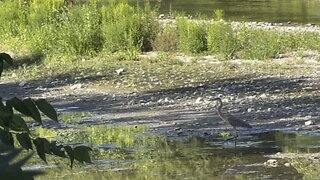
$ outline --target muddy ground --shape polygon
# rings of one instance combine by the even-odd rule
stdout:
[[[71,82],[67,83],[59,79],[28,82],[9,80],[0,82],[0,94],[3,99],[8,99],[14,96],[21,97],[46,98],[61,113],[69,111],[86,111],[94,113],[91,117],[85,117],[81,123],[86,125],[105,124],[146,125],[150,127],[152,133],[164,134],[170,136],[198,135],[203,136],[231,130],[231,126],[220,119],[215,108],[216,105],[212,98],[223,95],[224,111],[248,122],[254,127],[250,130],[241,130],[240,133],[251,133],[264,131],[281,130],[300,132],[320,132],[320,75],[320,63],[316,61],[301,61],[293,63],[285,69],[280,69],[271,74],[266,74],[253,72],[245,76],[218,79],[214,81],[190,87],[180,87],[155,91],[127,92],[108,88],[102,85],[98,85],[94,82],[78,83]],[[247,66],[244,60],[237,60],[230,62],[240,66]],[[204,62],[211,66],[215,63]],[[251,65],[258,62],[250,61]],[[238,73],[236,68],[233,73]],[[267,61],[266,66],[271,63]]]

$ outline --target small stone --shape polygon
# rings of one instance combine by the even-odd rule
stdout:
[[[77,84],[75,84],[70,87],[70,89],[75,90],[75,89],[79,89],[83,88],[83,85],[79,83]]]
[[[170,100],[167,96],[164,100],[164,102],[167,102],[165,103],[170,102]]]
[[[269,108],[267,110],[268,112],[272,112],[270,111],[273,109]]]
[[[122,75],[124,71],[124,69],[122,68],[116,70],[117,75]]]
[[[21,81],[19,84],[20,87],[22,87],[26,85],[28,83],[25,81]]]
[[[252,108],[248,108],[247,111],[249,113],[254,111],[254,109]]]
[[[306,126],[314,125],[314,122],[311,120],[307,121],[304,123]]]
[[[292,165],[289,163],[285,163],[284,166],[289,167]]]
[[[275,159],[271,159],[267,160],[265,163],[264,161],[264,165],[271,167],[277,167],[278,165],[278,161]]]
[[[266,98],[268,96],[266,94],[262,94],[261,96],[260,94],[260,98]]]
[[[198,97],[195,102],[197,104],[201,103],[202,99],[202,97]]]
[[[182,130],[180,129],[182,128],[178,127],[173,129],[176,131]]]
[[[49,79],[48,77],[45,81],[46,84],[49,84],[53,82],[53,79],[49,77]]]
[[[165,15],[164,14],[160,14],[158,18],[161,19],[165,19]]]

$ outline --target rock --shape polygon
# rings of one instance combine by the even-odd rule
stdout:
[[[22,87],[26,85],[28,83],[25,81],[21,81],[19,84],[20,87]]]
[[[53,79],[49,77],[49,79],[48,77],[45,81],[46,84],[51,84],[53,81]]]
[[[122,75],[124,73],[124,69],[122,68],[116,70],[117,75]]]
[[[70,89],[75,90],[75,89],[79,89],[83,88],[83,85],[79,83],[77,84],[75,84],[70,87]]]
[[[182,128],[178,127],[173,129],[176,131],[182,130],[180,129]]]
[[[249,113],[254,111],[254,109],[252,108],[248,108],[247,111]]]
[[[278,165],[278,161],[275,159],[270,159],[265,162],[264,163],[265,166],[273,167],[277,167]]]
[[[195,102],[197,104],[201,103],[202,99],[202,97],[198,97]]]
[[[289,163],[285,163],[284,166],[289,167],[292,165]]]
[[[165,19],[165,15],[164,14],[160,14],[158,18],[161,19]]]
[[[261,96],[260,94],[260,98],[266,98],[268,96],[266,94],[262,94]]]
[[[311,120],[307,121],[304,123],[306,126],[314,125],[314,122]]]

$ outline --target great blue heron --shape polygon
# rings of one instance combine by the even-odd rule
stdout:
[[[238,137],[237,131],[236,129],[237,127],[252,128],[252,126],[246,122],[239,119],[229,114],[223,114],[221,111],[223,105],[222,104],[222,100],[219,98],[215,98],[214,100],[218,102],[218,108],[217,106],[218,113],[221,119],[229,123],[234,129],[236,133],[235,139],[237,137]]]

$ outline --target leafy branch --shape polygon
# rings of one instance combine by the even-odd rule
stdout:
[[[13,148],[15,139],[16,139],[21,147],[27,150],[31,150],[35,149],[38,155],[43,161],[47,163],[46,154],[54,155],[60,157],[69,158],[70,162],[70,167],[73,167],[74,159],[82,163],[91,163],[89,152],[93,149],[83,145],[72,147],[70,145],[66,145],[58,144],[54,141],[51,142],[44,138],[39,137],[35,138],[31,137],[30,129],[25,121],[21,115],[25,116],[30,117],[35,121],[41,125],[42,125],[42,121],[41,114],[42,113],[52,120],[58,123],[58,118],[57,113],[53,107],[44,99],[35,99],[27,98],[22,100],[16,97],[10,99],[3,102],[0,96],[0,141],[5,145]],[[0,53],[0,78],[3,71],[5,62],[11,66],[13,66],[13,60],[9,54],[4,53]],[[11,152],[15,152],[15,154],[20,153],[16,149]],[[20,114],[15,113],[17,110]],[[25,161],[30,158],[27,156],[28,157]]]

